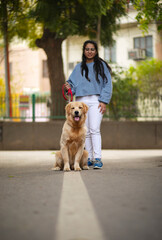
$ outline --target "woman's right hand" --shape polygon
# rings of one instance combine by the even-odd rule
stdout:
[[[65,84],[65,89],[68,90],[72,87],[70,85],[67,81]]]

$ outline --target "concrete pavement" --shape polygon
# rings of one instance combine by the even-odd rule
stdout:
[[[67,173],[50,171],[54,160],[54,151],[0,151],[0,158],[0,235],[2,240],[18,240],[22,239],[43,240],[103,240],[160,240],[162,235],[162,150],[102,150],[104,166],[102,170],[95,170],[91,169],[87,171],[77,172],[69,172]]]

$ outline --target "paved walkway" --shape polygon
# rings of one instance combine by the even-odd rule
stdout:
[[[162,235],[162,150],[102,150],[104,166],[103,170],[95,170],[91,169],[87,171],[77,172],[72,171],[67,173],[51,171],[54,160],[54,151],[1,151],[0,154],[0,215],[0,232],[2,240],[30,240],[96,240],[160,240]]]

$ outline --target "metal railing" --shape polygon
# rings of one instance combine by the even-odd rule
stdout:
[[[51,99],[49,94],[33,94],[29,95],[25,94],[13,94],[10,99],[6,99],[5,95],[0,95],[0,120],[4,120],[25,121],[48,121],[51,119],[64,119],[66,114],[62,114],[61,111],[59,113],[60,106],[62,107],[64,104],[65,100],[61,97],[59,98],[60,102],[56,100],[55,106],[57,109],[57,115],[53,116],[51,116],[51,109],[50,111],[51,105]],[[6,107],[7,106],[6,101],[10,102],[11,104],[11,113],[8,117]]]
[[[54,102],[54,106],[58,113],[51,117],[51,99],[49,94],[34,94],[30,95],[24,94],[13,94],[11,99],[7,99],[4,95],[0,95],[0,120],[24,121],[48,121],[52,119],[65,119],[65,113],[59,109],[64,109],[65,101],[61,95],[57,97],[57,101]],[[139,95],[137,102],[137,113],[135,117],[133,114],[131,118],[131,109],[129,109],[130,113],[129,119],[141,120],[162,120],[162,95],[152,98]],[[12,111],[10,116],[7,116],[6,105],[6,101],[8,101],[10,100],[11,106]],[[103,116],[108,119],[115,119],[112,114],[110,107],[108,107],[106,114]],[[125,106],[123,106],[123,112],[121,111],[120,115],[120,119],[128,119],[126,115],[124,110]],[[132,111],[134,111],[134,106],[132,106]]]
[[[141,94],[140,93],[137,101],[139,114],[139,118],[147,119],[149,118],[151,120],[162,119],[162,95],[160,95],[160,94],[155,97],[146,96],[148,97],[146,97]]]

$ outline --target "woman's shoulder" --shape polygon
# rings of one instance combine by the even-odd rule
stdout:
[[[81,64],[80,62],[78,63],[74,66],[73,72],[75,72],[79,70],[80,70]]]
[[[71,76],[70,74],[71,77],[76,74],[79,74],[80,70],[81,63],[77,63],[74,67],[74,69],[72,71]]]
[[[81,62],[78,62],[75,66],[76,69],[80,68],[81,64]]]

